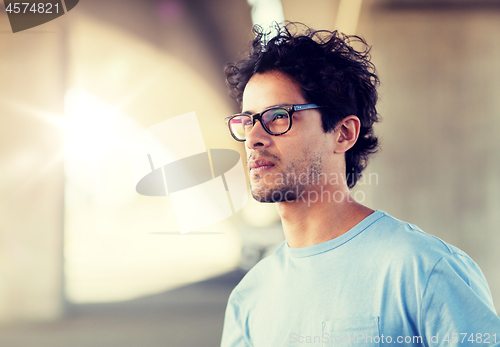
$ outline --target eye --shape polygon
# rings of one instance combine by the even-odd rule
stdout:
[[[252,121],[250,117],[242,117],[242,123],[244,127],[252,126]]]
[[[277,121],[281,121],[288,118],[288,114],[286,110],[282,109],[274,109],[268,111],[264,113],[263,117],[267,123],[269,123]]]

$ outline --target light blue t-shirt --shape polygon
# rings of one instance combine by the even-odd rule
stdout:
[[[421,231],[418,227],[398,220],[379,210],[373,213],[343,235],[323,243],[303,248],[290,248],[285,240],[274,252],[251,269],[231,293],[227,304],[221,347],[247,346],[262,347],[301,346],[500,346],[500,320],[495,311],[487,283],[480,269],[463,251]]]

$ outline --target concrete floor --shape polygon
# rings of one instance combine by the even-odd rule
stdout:
[[[235,271],[225,275],[163,293],[126,302],[106,304],[68,305],[67,313],[63,319],[54,322],[36,323],[19,323],[0,326],[0,347],[7,347],[161,347],[204,347],[219,346],[221,337],[225,307],[230,292],[243,276],[243,272]]]

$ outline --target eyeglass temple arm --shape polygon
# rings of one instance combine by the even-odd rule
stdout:
[[[315,104],[305,104],[303,105],[295,105],[293,106],[293,110],[296,111],[304,110],[317,108],[322,107]]]

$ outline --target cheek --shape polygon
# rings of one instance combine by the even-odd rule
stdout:
[[[293,141],[287,147],[287,151],[298,156],[305,152],[316,152],[320,148],[321,148],[324,141],[323,136],[320,134],[309,132],[311,133],[304,134]]]

